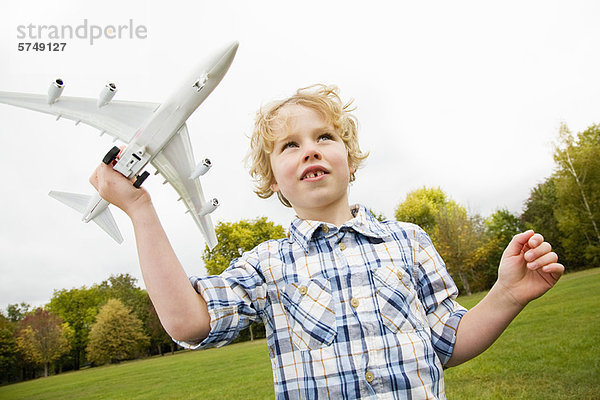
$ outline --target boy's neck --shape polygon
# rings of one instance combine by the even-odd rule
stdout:
[[[335,205],[331,205],[327,207],[320,208],[300,209],[293,207],[297,215],[300,219],[324,222],[333,224],[338,227],[339,227],[353,218],[351,210],[347,200]]]

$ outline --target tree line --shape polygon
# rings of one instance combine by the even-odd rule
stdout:
[[[146,291],[136,286],[136,279],[127,274],[120,274],[90,287],[56,290],[48,303],[42,307],[32,308],[27,303],[11,304],[0,315],[0,383],[14,382],[80,368],[118,362],[139,357],[175,351],[175,345],[163,329]]]
[[[453,200],[439,188],[422,188],[409,193],[404,201],[395,210],[395,219],[418,224],[430,235],[435,246],[446,263],[447,268],[463,294],[490,289],[496,279],[498,264],[504,249],[514,235],[530,228],[541,233],[559,256],[559,260],[570,271],[600,266],[600,125],[593,125],[574,136],[563,122],[560,127],[553,151],[555,165],[552,174],[533,188],[524,204],[522,214],[516,214],[504,209],[499,209],[486,218],[471,212]]]
[[[600,126],[594,125],[574,136],[562,123],[554,148],[555,169],[551,175],[532,189],[520,215],[501,208],[487,217],[470,212],[439,188],[424,187],[410,192],[395,210],[395,219],[418,224],[429,234],[461,292],[466,295],[491,288],[496,279],[498,264],[504,249],[514,235],[526,229],[533,229],[543,234],[552,245],[568,271],[596,267],[600,263]],[[46,306],[33,309],[27,304],[11,304],[0,315],[0,383],[12,382],[89,366],[94,366],[174,351],[176,347],[162,327],[146,291],[136,286],[136,279],[127,274],[120,274],[90,287],[56,290]],[[219,244],[211,251],[206,247],[202,257],[208,274],[219,274],[229,266],[229,262],[265,240],[283,238],[288,234],[284,228],[264,218],[234,222],[219,222],[215,227]],[[237,342],[265,336],[264,325],[255,322],[239,335]],[[384,215],[372,212],[380,220],[385,219]]]
[[[10,304],[5,311],[0,312],[0,384],[14,382],[78,369],[171,352],[178,347],[164,330],[146,291],[138,287],[136,279],[128,274],[119,274],[91,287],[55,290],[49,302],[42,307],[32,308],[26,303]],[[220,273],[230,261],[265,240],[284,237],[286,230],[263,217],[251,221],[243,220],[235,223],[219,222],[216,228],[219,244],[216,251],[210,252],[207,247],[203,256],[207,271],[212,274]],[[265,337],[265,328],[260,324],[254,324],[242,331],[236,341],[242,341]]]

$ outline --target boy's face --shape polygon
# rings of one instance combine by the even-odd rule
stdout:
[[[296,104],[289,104],[279,110],[277,123],[273,132],[277,137],[270,158],[274,179],[271,187],[274,192],[281,192],[289,201],[300,218],[313,219],[317,216],[323,215],[323,211],[332,212],[339,210],[348,210],[348,197],[347,190],[351,172],[348,163],[348,153],[344,143],[331,124],[327,123],[316,110]]]

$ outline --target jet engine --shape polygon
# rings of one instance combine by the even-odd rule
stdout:
[[[219,202],[215,197],[204,204],[202,208],[198,213],[199,216],[202,216],[207,215],[211,213],[219,206]]]
[[[189,179],[195,179],[199,177],[199,176],[203,176],[212,166],[212,165],[211,161],[207,158],[202,161],[198,163],[194,170],[189,177]]]
[[[62,79],[58,78],[56,80],[51,83],[49,88],[48,91],[48,96],[47,100],[48,104],[54,104],[58,99],[61,95],[64,88],[64,83]]]
[[[98,100],[97,105],[99,108],[104,106],[110,102],[115,95],[117,90],[116,85],[113,83],[107,83],[100,93]]]

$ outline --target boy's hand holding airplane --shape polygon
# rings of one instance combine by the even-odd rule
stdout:
[[[113,169],[117,161],[113,160],[110,164],[100,163],[92,174],[89,179],[90,182],[98,192],[103,199],[116,206],[122,210],[131,217],[131,213],[135,208],[151,203],[150,195],[143,187],[137,188],[133,186],[134,178],[130,181],[121,174]],[[123,150],[125,146],[121,146],[121,151]]]

